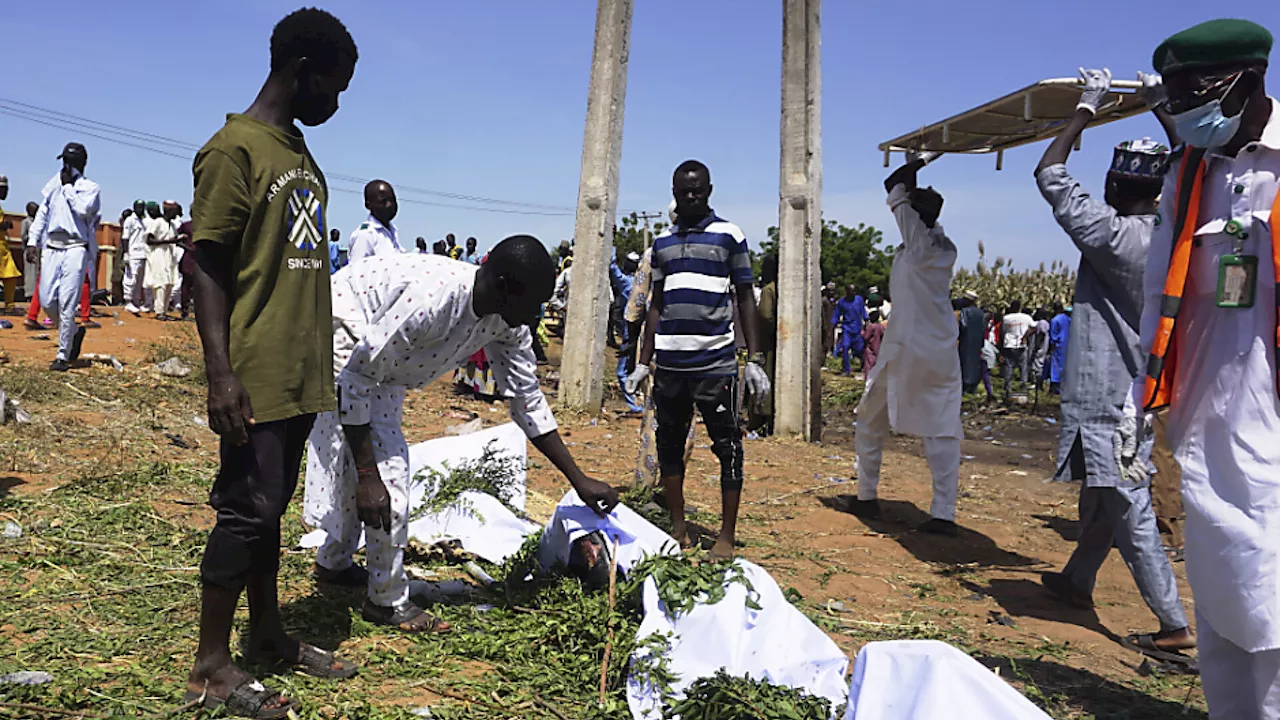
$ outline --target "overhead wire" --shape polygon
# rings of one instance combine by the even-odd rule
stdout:
[[[196,144],[157,134],[108,123],[7,98],[0,97],[0,114],[58,129],[81,133],[90,137],[190,162],[199,148]],[[570,206],[516,201],[416,187],[396,183],[395,187],[402,203],[436,207],[508,214],[555,217],[576,216],[576,208]],[[326,179],[357,184],[362,187],[371,179],[338,173],[325,173]],[[463,205],[403,197],[404,193],[424,195],[483,205]],[[337,192],[360,194],[362,190],[334,187]],[[183,154],[173,150],[186,150],[191,154]],[[498,205],[503,207],[488,207],[484,205]],[[169,147],[155,147],[156,143]],[[620,215],[627,212],[619,210]]]

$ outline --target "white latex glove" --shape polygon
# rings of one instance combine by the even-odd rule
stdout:
[[[1095,115],[1103,104],[1110,89],[1112,77],[1110,70],[1105,68],[1101,70],[1079,68],[1079,72],[1085,86],[1076,109],[1086,109]]]
[[[917,160],[921,161],[927,166],[943,154],[935,151],[909,151],[906,155],[906,159],[908,163]]]
[[[1141,95],[1148,108],[1153,110],[1167,103],[1167,91],[1163,83],[1162,76],[1157,73],[1148,74],[1140,71],[1137,78],[1142,84]]]
[[[755,397],[762,397],[771,392],[771,383],[765,371],[757,364],[753,362],[748,362],[744,369],[744,381],[747,391]]]
[[[1127,412],[1122,418],[1113,437],[1113,447],[1120,477],[1125,482],[1131,484],[1141,484],[1150,480],[1146,461],[1140,458],[1138,450],[1142,443],[1143,437],[1141,430],[1145,430],[1145,424],[1140,430],[1136,416]]]
[[[638,364],[635,369],[626,378],[624,382],[624,388],[628,394],[635,394],[644,380],[650,375],[650,367]]]

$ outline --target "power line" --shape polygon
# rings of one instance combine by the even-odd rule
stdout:
[[[193,143],[57,111],[6,98],[0,98],[0,114],[59,129],[82,133],[91,137],[167,156],[190,161],[199,147]],[[419,205],[511,214],[548,216],[574,216],[577,208],[569,206],[522,202],[395,184],[398,193],[414,193],[467,202],[510,206],[505,208],[478,207],[427,201],[401,197],[402,202]],[[332,172],[327,178],[364,185],[369,179]],[[167,149],[141,144],[147,142],[159,143],[191,151],[191,155],[178,154]],[[123,138],[110,136],[122,134]]]

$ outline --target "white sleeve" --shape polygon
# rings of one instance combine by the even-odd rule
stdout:
[[[536,373],[536,362],[532,347],[532,339],[527,326],[510,330],[491,341],[485,348],[486,355],[493,368],[494,378],[500,392],[505,395],[510,395],[510,413],[513,420],[529,438],[536,438],[556,430],[558,426],[540,386]]]

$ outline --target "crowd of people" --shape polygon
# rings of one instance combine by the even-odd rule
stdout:
[[[891,432],[921,437],[932,481],[932,504],[920,532],[956,537],[962,399],[999,368],[1007,396],[1045,380],[1062,397],[1057,479],[1080,482],[1078,546],[1062,571],[1042,574],[1043,587],[1067,604],[1090,608],[1097,572],[1113,547],[1119,550],[1160,627],[1120,639],[1130,649],[1187,664],[1195,647],[1211,718],[1280,717],[1280,481],[1280,455],[1270,433],[1279,423],[1275,278],[1280,275],[1280,239],[1271,220],[1280,188],[1280,114],[1263,87],[1272,36],[1253,22],[1221,19],[1168,37],[1153,53],[1154,75],[1142,75],[1143,96],[1167,134],[1168,145],[1143,138],[1117,146],[1099,199],[1066,171],[1071,148],[1107,101],[1112,75],[1084,69],[1081,100],[1036,167],[1035,182],[1081,259],[1071,306],[980,308],[976,292],[950,297],[958,246],[940,224],[944,196],[918,179],[936,153],[912,156],[883,182],[900,237],[886,288],[824,288],[820,333],[847,376],[860,364],[866,386],[856,412],[856,516],[878,516],[883,449]],[[315,558],[315,581],[365,588],[364,619],[412,633],[445,633],[451,628],[410,599],[404,562],[409,514],[408,448],[400,423],[405,394],[451,372],[480,394],[507,398],[512,419],[590,508],[605,516],[620,502],[617,490],[580,469],[562,439],[537,377],[543,310],[563,311],[569,301],[573,252],[566,242],[554,257],[531,235],[508,236],[482,256],[474,237],[400,246],[395,188],[377,179],[363,191],[368,216],[342,249],[339,230],[325,228],[328,188],[298,126],[317,127],[334,115],[359,59],[355,42],[340,21],[322,10],[302,9],[281,20],[272,34],[270,74],[247,111],[232,115],[196,155],[191,219],[176,203],[137,202],[122,214],[121,300],[129,311],[163,320],[195,314],[207,366],[209,427],[221,436],[220,466],[209,500],[217,515],[201,565],[200,641],[187,683],[188,700],[256,719],[284,717],[297,703],[251,677],[233,662],[229,635],[241,593],[249,602],[248,654],[324,678],[350,678],[357,666],[288,635],[276,601],[281,523],[306,453],[305,514],[328,537]],[[777,256],[763,257],[757,277],[743,230],[711,209],[711,171],[690,159],[672,174],[671,224],[642,252],[617,255],[609,267],[610,319],[621,398],[642,419],[636,476],[660,487],[678,543],[694,545],[683,494],[696,410],[720,465],[721,526],[710,555],[732,558],[744,477],[744,433],[771,431],[777,327]],[[22,227],[27,260],[40,266],[39,300],[60,336],[53,370],[65,370],[79,355],[86,328],[78,324],[100,212],[99,187],[86,177],[87,150],[72,142]],[[1196,633],[1187,617],[1152,505],[1152,448],[1166,444],[1181,466],[1187,576],[1196,600]],[[7,310],[16,275],[7,252],[0,263]],[[363,567],[354,560],[362,535],[367,545]]]

